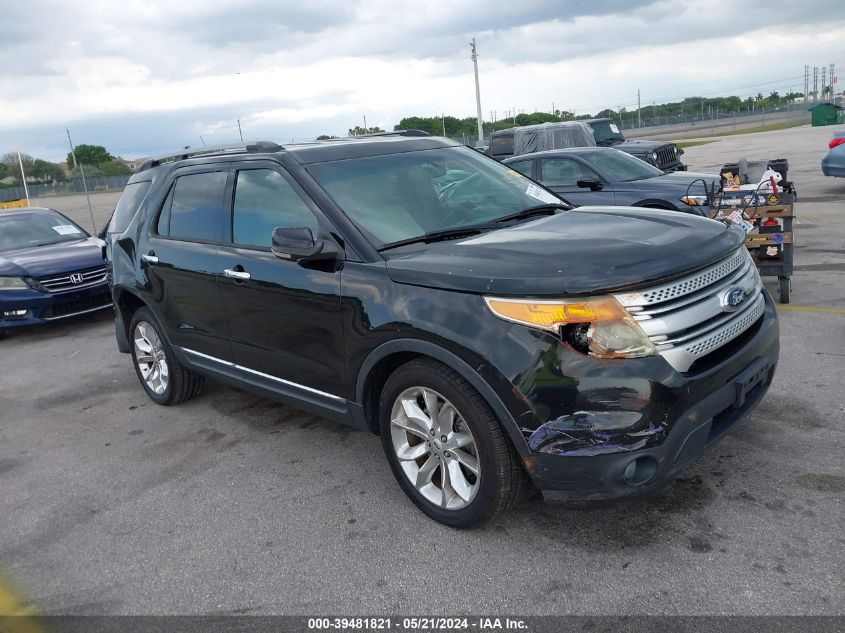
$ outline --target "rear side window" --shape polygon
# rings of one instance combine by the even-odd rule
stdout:
[[[272,243],[272,233],[275,228],[310,228],[316,236],[317,230],[317,219],[297,193],[282,175],[271,169],[239,170],[235,190],[232,227],[233,242],[240,245],[270,247]]]
[[[165,202],[158,220],[157,231],[159,235],[190,241],[220,241],[220,229],[223,197],[227,176],[227,172],[211,172],[185,175],[177,178]]]
[[[151,185],[151,181],[139,181],[127,185],[116,207],[109,224],[108,233],[122,233],[128,227],[141,205],[149,190]]]
[[[576,186],[578,180],[585,179],[597,179],[597,175],[589,168],[576,161],[568,159],[545,159],[541,161],[541,182],[548,185],[567,186]]]
[[[514,137],[513,133],[510,133],[497,136],[495,134],[491,139],[491,153],[493,156],[504,155],[512,155],[514,152]]]

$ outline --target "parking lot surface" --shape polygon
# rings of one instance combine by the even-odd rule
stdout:
[[[687,150],[685,160],[695,171],[713,171],[740,158],[787,158],[800,195],[792,304],[781,310],[781,363],[771,390],[754,413],[658,498],[616,509],[577,511],[548,506],[530,494],[520,507],[485,529],[459,533],[428,520],[407,500],[392,477],[377,437],[342,427],[265,399],[209,382],[204,396],[176,408],[164,408],[147,400],[128,357],[117,352],[109,313],[12,334],[0,346],[0,577],[37,611],[60,614],[520,614],[845,614],[845,476],[842,459],[845,422],[845,180],[825,179],[818,168],[832,128],[804,128],[728,138]],[[84,195],[47,202],[90,226]],[[112,193],[92,196],[101,223],[117,199]]]

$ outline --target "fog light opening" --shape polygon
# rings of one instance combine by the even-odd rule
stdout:
[[[657,462],[653,457],[647,456],[642,456],[631,461],[626,468],[623,475],[626,482],[632,485],[641,485],[646,483],[656,474],[657,468]]]
[[[21,319],[26,317],[29,311],[24,309],[25,310],[20,310],[4,311],[3,316],[8,319]]]

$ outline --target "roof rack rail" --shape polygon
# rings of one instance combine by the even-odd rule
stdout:
[[[139,172],[170,162],[196,157],[246,153],[269,153],[281,151],[284,147],[274,142],[261,140],[263,141],[245,142],[196,147],[186,147],[181,150],[155,157],[143,163],[137,170]]]
[[[400,130],[381,132],[359,135],[358,138],[363,137],[395,136],[416,137],[420,137],[431,136],[431,134],[422,130],[412,129],[408,130]]]

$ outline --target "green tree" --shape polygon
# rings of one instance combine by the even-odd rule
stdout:
[[[339,138],[336,136],[323,134],[316,137],[316,140],[329,140]]]
[[[116,176],[127,175],[131,173],[129,168],[122,160],[115,159],[101,163],[99,167],[104,176]]]
[[[34,180],[43,182],[64,181],[65,177],[64,171],[57,164],[40,159],[35,159],[27,171],[27,180]]]
[[[75,154],[77,162],[83,165],[91,165],[98,166],[103,163],[110,161],[114,159],[103,146],[96,145],[80,144],[75,147]],[[69,166],[76,166],[73,159],[73,154],[69,152],[67,156],[67,162]]]
[[[33,157],[25,153],[21,153],[19,162],[18,152],[8,152],[0,157],[0,163],[4,164],[11,171],[11,175],[15,177],[18,182],[22,181],[20,162],[22,162],[24,167],[24,171],[29,177],[29,171],[34,161]]]
[[[367,134],[371,134],[383,132],[385,131],[378,127],[372,127],[364,128],[360,126],[356,126],[348,130],[349,136],[358,136]]]
[[[102,171],[98,166],[86,164],[83,164],[85,177],[88,178],[104,175]],[[82,170],[78,166],[71,169],[71,179],[78,179],[82,177]]]

